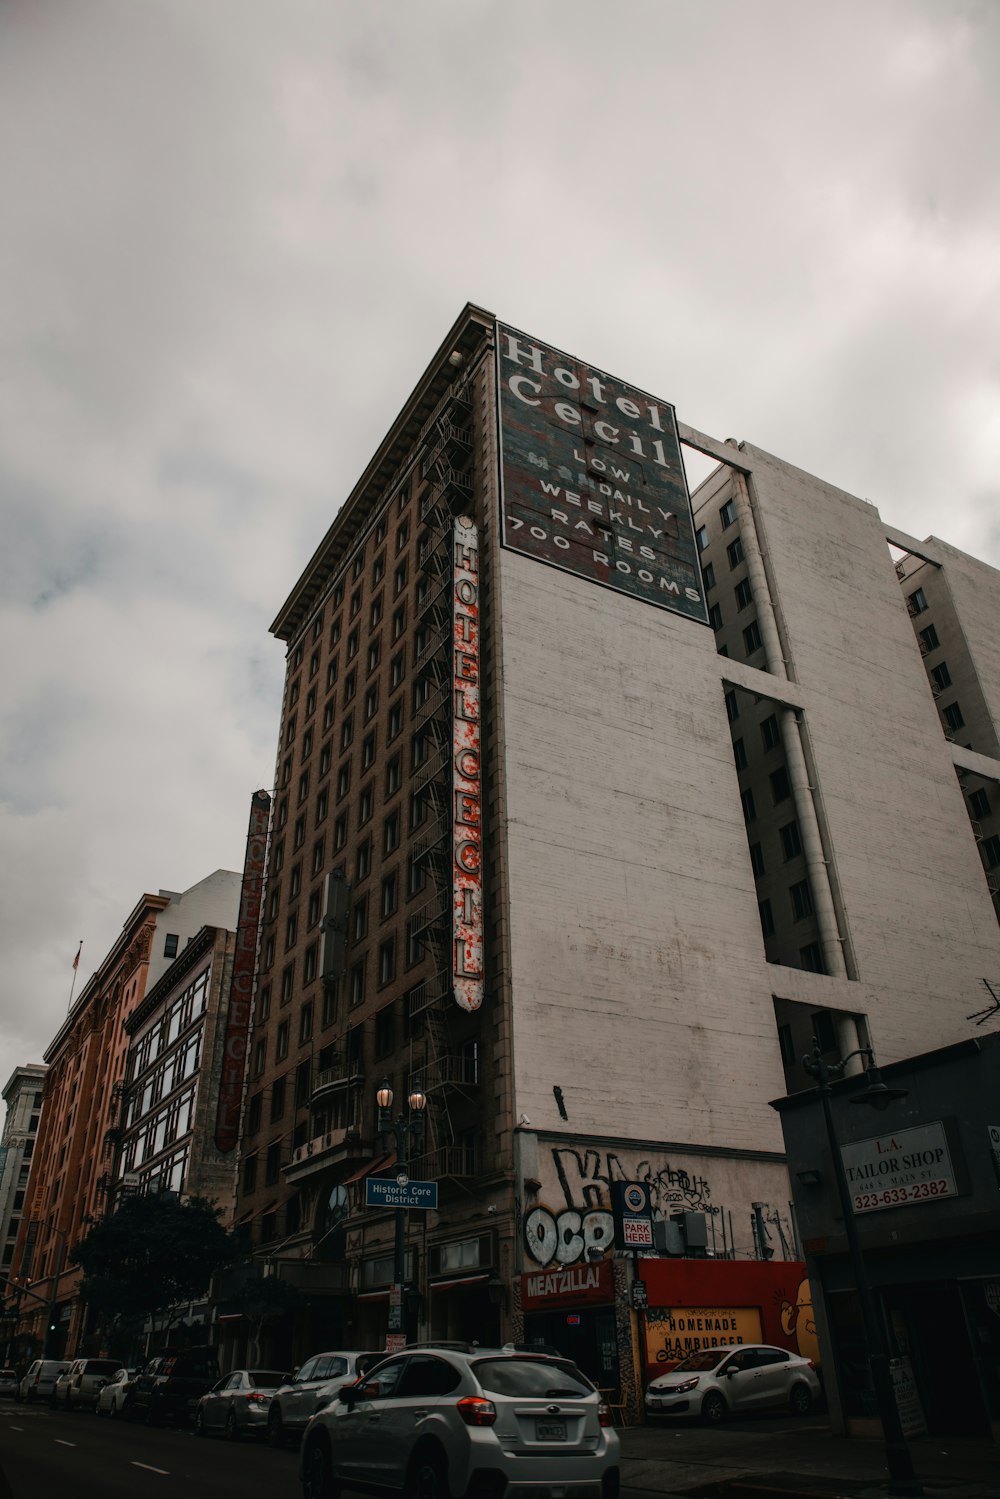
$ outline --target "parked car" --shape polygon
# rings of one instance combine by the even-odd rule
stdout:
[[[76,1360],[57,1382],[53,1397],[53,1404],[63,1403],[68,1409],[95,1408],[99,1393],[109,1379],[115,1375],[119,1366],[116,1360],[93,1358],[82,1358]]]
[[[13,1396],[17,1397],[19,1380],[15,1369],[3,1368],[0,1372],[0,1398]]]
[[[71,1361],[36,1359],[31,1364],[20,1382],[18,1399],[29,1403],[51,1397],[58,1377],[68,1370]]]
[[[224,1431],[227,1437],[233,1441],[246,1432],[264,1435],[267,1429],[269,1410],[276,1391],[289,1380],[289,1375],[280,1372],[265,1370],[235,1370],[219,1381],[212,1390],[201,1397],[195,1409],[194,1422],[196,1434],[203,1435],[212,1430]]]
[[[99,1392],[95,1406],[95,1413],[99,1416],[115,1417],[122,1413],[127,1394],[137,1370],[128,1368],[118,1368],[112,1377]]]
[[[465,1352],[442,1348],[406,1350],[391,1356],[313,1416],[306,1430],[299,1463],[304,1499],[331,1499],[342,1488],[444,1499],[449,1495],[529,1492],[538,1498],[569,1493],[576,1499],[616,1499],[620,1483],[618,1435],[611,1428],[611,1412],[592,1383],[567,1359],[502,1350]]]
[[[183,1423],[190,1419],[200,1397],[209,1391],[221,1377],[214,1348],[206,1344],[186,1349],[166,1352],[151,1359],[134,1378],[125,1396],[122,1414],[128,1419],[136,1419],[143,1415],[149,1425],[155,1425],[167,1417],[178,1423]]]
[[[49,1396],[49,1402],[53,1407],[60,1403],[65,1407],[66,1402],[70,1371],[73,1364],[69,1364],[57,1377]]]
[[[342,1386],[365,1373],[386,1357],[382,1351],[334,1351],[318,1354],[306,1361],[276,1393],[270,1404],[267,1425],[267,1439],[274,1447],[282,1446],[286,1440],[299,1438],[311,1417],[321,1404],[327,1403]]]
[[[814,1362],[784,1349],[763,1345],[719,1346],[692,1353],[668,1373],[650,1382],[645,1395],[646,1413],[669,1416],[698,1416],[708,1424],[718,1424],[731,1414],[778,1407],[790,1408],[796,1414],[806,1414],[822,1392]]]

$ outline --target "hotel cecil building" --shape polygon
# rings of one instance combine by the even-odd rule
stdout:
[[[406,1139],[409,1178],[438,1183],[437,1209],[408,1212],[400,1318],[405,1336],[560,1341],[603,1386],[634,1389],[633,1332],[614,1246],[610,1184],[645,1181],[674,1253],[739,1264],[768,1251],[787,1265],[794,1306],[798,1245],[779,1118],[767,1102],[808,1084],[797,1060],[815,1035],[831,1056],[870,1042],[884,1063],[970,1037],[1000,969],[1000,934],[991,883],[998,749],[997,573],[939,543],[921,543],[886,528],[874,507],[747,444],[722,443],[677,422],[672,406],[467,306],[455,323],[272,624],[288,651],[245,1096],[237,1210],[258,1258],[301,1293],[300,1310],[275,1329],[271,1358],[289,1363],[324,1347],[380,1347],[395,1309],[392,1211],[366,1205],[366,1181],[397,1174],[396,1139],[379,1133],[376,1092],[387,1078],[396,1116],[421,1094],[423,1131]],[[973,738],[955,737],[928,672],[942,658],[967,697]],[[940,593],[937,657],[924,653],[910,573],[931,571]],[[718,460],[710,478],[689,498],[680,444]],[[701,1285],[700,1302],[725,1307],[742,1296],[730,1263],[716,1295]]]

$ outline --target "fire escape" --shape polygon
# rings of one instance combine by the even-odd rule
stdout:
[[[100,1162],[102,1172],[95,1182],[95,1207],[102,1215],[114,1209],[113,1186],[116,1170],[117,1156],[124,1132],[125,1082],[119,1079],[113,1086],[108,1116],[110,1121],[103,1138]]]
[[[423,461],[423,475],[429,482],[422,508],[424,537],[416,604],[414,729],[423,739],[423,758],[412,785],[415,798],[424,800],[425,816],[411,850],[414,879],[421,881],[427,898],[411,919],[408,937],[431,957],[432,974],[406,996],[411,1032],[423,1029],[426,1061],[420,1079],[428,1101],[424,1158],[419,1169],[431,1179],[471,1177],[480,1170],[475,1151],[463,1143],[456,1119],[456,1104],[475,1095],[479,1083],[474,1041],[461,1049],[454,1032],[462,1014],[454,1003],[452,984],[452,873],[453,623],[452,610],[454,517],[471,512],[473,499],[471,409],[466,396],[453,388],[431,427]]]

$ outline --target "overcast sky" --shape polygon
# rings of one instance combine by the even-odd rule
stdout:
[[[0,1085],[17,1063],[38,1060],[66,1012],[73,956],[82,937],[81,983],[96,968],[143,890],[186,888],[217,867],[241,868],[251,791],[272,785],[284,658],[267,626],[429,358],[466,300],[675,404],[681,419],[718,437],[743,437],[876,503],[885,519],[920,537],[932,532],[1000,565],[1000,89],[1000,5],[969,0],[714,3],[710,0],[395,0],[8,0],[0,6],[0,504],[3,518],[0,710]]]

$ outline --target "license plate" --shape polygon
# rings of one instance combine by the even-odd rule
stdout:
[[[543,1421],[539,1420],[536,1424],[536,1435],[538,1440],[555,1441],[565,1441],[567,1437],[567,1427],[565,1421]]]

